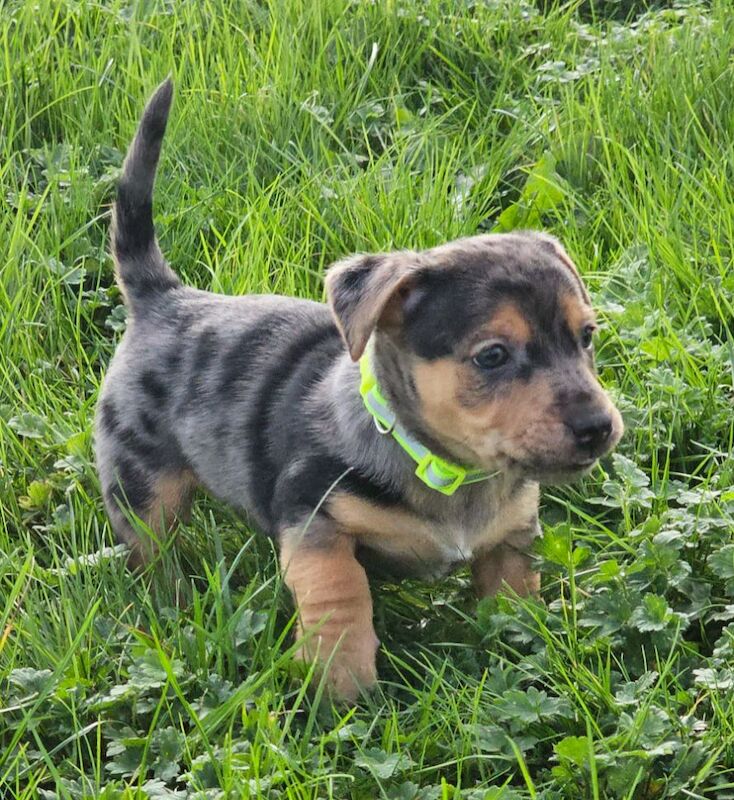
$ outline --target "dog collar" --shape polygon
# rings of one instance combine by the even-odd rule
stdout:
[[[369,347],[360,359],[360,370],[361,376],[360,393],[367,410],[374,419],[375,425],[380,434],[391,435],[400,446],[417,464],[415,475],[428,487],[447,496],[453,495],[459,487],[489,479],[490,474],[480,470],[470,469],[448,461],[434,454],[401,426],[386,400],[381,393],[374,373],[371,366]]]

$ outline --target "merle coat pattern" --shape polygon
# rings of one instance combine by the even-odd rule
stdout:
[[[399,572],[433,576],[463,561],[470,563],[479,594],[495,593],[505,583],[521,593],[538,589],[526,550],[538,530],[538,486],[577,477],[614,446],[623,430],[620,416],[595,379],[591,341],[594,323],[587,293],[571,259],[553,237],[537,233],[475,236],[425,251],[352,256],[332,267],[327,276],[328,305],[278,296],[227,297],[184,286],[165,260],[156,241],[152,213],[153,183],[173,94],[169,80],[160,86],[148,105],[126,159],[115,205],[112,245],[118,277],[129,311],[129,325],[106,374],[96,419],[96,456],[105,504],[116,535],[130,546],[133,565],[142,566],[156,553],[157,542],[188,509],[194,489],[201,488],[238,509],[252,526],[279,541],[282,567],[299,609],[303,657],[331,660],[327,682],[336,695],[348,699],[375,681],[375,638],[365,565],[381,564]],[[360,399],[358,361],[368,345],[379,384],[404,427],[439,456],[491,472],[487,481],[460,488],[452,497],[441,495],[417,480],[413,461],[390,436],[380,435]]]

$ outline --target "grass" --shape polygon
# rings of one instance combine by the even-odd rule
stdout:
[[[11,798],[361,798],[443,800],[734,798],[734,502],[732,450],[734,179],[734,16],[724,0],[604,17],[620,4],[542,7],[512,0],[489,2],[294,0],[27,3],[8,1],[1,7],[0,304],[0,795]],[[333,709],[310,698],[292,660],[292,607],[280,584],[273,551],[227,510],[204,499],[155,574],[134,578],[126,572],[107,525],[91,460],[91,421],[99,382],[125,322],[107,251],[108,203],[121,160],[147,94],[170,72],[178,91],[159,176],[156,214],[163,248],[186,282],[223,293],[274,292],[321,298],[324,268],[353,250],[424,246],[477,231],[539,223],[562,239],[582,269],[604,322],[598,350],[601,377],[620,404],[629,429],[616,455],[579,486],[544,492],[539,565],[543,573],[542,602],[507,598],[474,604],[465,573],[436,584],[383,584],[375,590],[381,681],[378,691],[353,709]]]

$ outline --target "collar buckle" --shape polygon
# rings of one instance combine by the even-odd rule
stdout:
[[[464,484],[468,471],[459,465],[450,463],[430,452],[419,461],[415,473],[418,478],[430,488],[448,496],[453,495],[459,487]]]

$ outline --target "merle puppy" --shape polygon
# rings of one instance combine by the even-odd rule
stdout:
[[[283,570],[298,607],[303,656],[329,665],[327,681],[335,695],[348,699],[375,681],[376,639],[365,563],[377,561],[408,574],[436,575],[460,563],[470,563],[479,595],[495,593],[504,582],[519,593],[539,587],[526,551],[538,531],[538,484],[568,481],[581,475],[618,442],[622,420],[595,377],[592,340],[595,323],[588,295],[569,256],[554,237],[533,232],[474,236],[427,250],[353,256],[332,266],[325,279],[329,305],[277,296],[226,297],[183,286],[162,255],[154,234],[152,203],[154,179],[172,96],[170,80],[152,96],[126,159],[115,205],[112,245],[118,277],[129,311],[129,324],[106,375],[96,418],[96,457],[105,503],[116,535],[131,548],[131,561],[142,566],[188,507],[198,487],[242,511],[250,524],[279,542]]]

